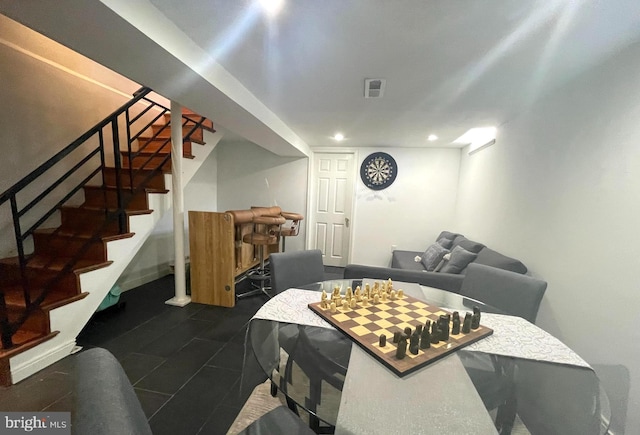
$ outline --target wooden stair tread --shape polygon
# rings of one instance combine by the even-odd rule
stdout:
[[[72,259],[72,257],[61,257],[33,256],[28,259],[27,267],[32,268],[45,268],[45,267],[54,271],[61,271]],[[73,272],[81,273],[109,266],[113,262],[109,261],[98,263],[92,260],[80,259],[74,263]],[[0,263],[10,266],[19,267],[19,261],[18,257],[10,257],[0,259]]]
[[[40,309],[45,310],[51,310],[84,298],[90,294],[86,292],[80,293],[70,290],[64,292],[56,289],[52,289],[48,293],[40,305]],[[4,288],[6,305],[9,310],[14,309],[24,309],[26,306],[23,291],[21,286],[10,286]],[[30,292],[30,300],[33,302],[41,295],[42,289],[32,289]]]
[[[103,212],[105,211],[104,207],[91,206],[87,206],[81,205],[83,206],[62,206],[61,208],[69,209],[73,209],[84,210],[92,212]],[[153,212],[153,209],[138,210],[130,209],[125,209],[125,213],[129,216],[132,215],[149,214]],[[118,210],[115,208],[107,208],[107,212],[113,213]]]
[[[41,333],[18,330],[14,336],[14,347],[7,349],[0,349],[0,359],[9,358],[25,351],[53,338],[60,332],[56,331],[48,333]],[[18,340],[15,339],[18,334],[22,335],[21,343],[17,344]]]
[[[48,228],[44,229],[35,229],[34,234],[52,235],[67,238],[77,238],[82,239],[89,240],[95,235],[92,233],[88,233],[79,231],[77,232],[71,232],[71,230],[62,230],[58,228]],[[109,241],[118,240],[132,237],[135,233],[125,233],[121,234],[102,234],[96,241],[108,242]]]

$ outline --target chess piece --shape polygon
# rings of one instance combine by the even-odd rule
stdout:
[[[420,338],[420,335],[415,332],[410,336],[410,348],[414,346],[414,344],[416,348],[418,347]]]
[[[475,305],[473,308],[473,313],[471,323],[471,329],[475,330],[479,328],[480,327],[480,323],[481,315],[479,308]]]
[[[447,341],[449,338],[449,331],[450,333],[449,324],[449,316],[447,315],[441,315],[438,322],[441,333],[440,340],[443,341]]]
[[[326,301],[328,296],[325,290],[323,288],[321,296],[321,301]]]
[[[386,302],[387,300],[387,294],[386,292],[382,292],[381,296],[381,300],[382,302]]]
[[[432,344],[436,344],[439,343],[440,339],[440,330],[439,330],[437,322],[433,322],[431,325],[431,331],[430,335]]]
[[[396,345],[399,341],[401,336],[401,332],[400,331],[396,331],[395,333],[394,331],[393,342],[394,343],[396,343]]]
[[[357,308],[356,299],[351,299],[350,302],[350,307],[351,309],[355,309]]]
[[[430,342],[431,336],[430,338],[429,328],[424,328],[421,334],[420,345],[420,349],[425,349],[430,348]]]
[[[402,359],[406,356],[407,344],[406,338],[402,337],[399,342],[398,345],[396,353],[396,358],[398,359]]]
[[[400,288],[397,292],[397,297],[399,298],[403,298],[404,296],[404,291],[401,289]]]
[[[376,306],[379,302],[379,296],[378,294],[374,294],[373,301],[373,302]]]
[[[347,299],[344,299],[342,302],[342,307],[343,311],[344,311],[348,310],[349,306],[349,303]]]
[[[452,328],[451,333],[452,335],[456,335],[460,334],[460,320],[459,316],[454,316],[452,323]]]
[[[381,334],[379,338],[379,346],[381,347],[385,347],[386,345],[386,336],[385,334]]]
[[[411,353],[414,355],[418,355],[419,350],[419,346],[418,343],[414,343],[416,344],[411,344],[409,348]]]
[[[391,300],[395,300],[397,296],[395,289],[394,291],[393,289],[390,293],[390,298]]]
[[[412,329],[409,327],[405,327],[404,329],[404,333],[408,336],[410,336],[412,333]]]
[[[471,330],[471,323],[472,317],[471,313],[467,313],[465,316],[462,328],[462,333],[469,333]]]
[[[419,336],[421,334],[423,329],[423,325],[420,324],[416,326],[415,331]]]
[[[330,305],[330,307],[331,313],[335,313],[337,312],[336,303],[334,302],[333,301]]]
[[[326,309],[328,308],[327,301],[328,300],[322,300],[321,303],[321,307],[322,309]]]
[[[345,297],[350,300],[351,299],[353,298],[353,294],[352,289],[351,287],[348,287],[346,293]]]

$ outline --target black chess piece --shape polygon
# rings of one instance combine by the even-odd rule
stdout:
[[[431,326],[431,335],[430,333],[431,339],[431,343],[433,344],[437,344],[440,340],[440,331],[436,322],[433,322]]]
[[[401,332],[399,331],[395,331],[393,337],[393,343],[397,344],[399,341],[401,336]]]
[[[379,338],[379,346],[381,347],[385,347],[386,345],[386,336],[385,334],[381,334]]]
[[[451,333],[452,335],[456,335],[460,334],[460,319],[458,315],[458,317],[454,316],[452,323],[452,329]]]
[[[479,308],[476,306],[474,306],[471,324],[471,329],[478,329],[480,325],[481,315]]]
[[[431,339],[429,330],[430,329],[426,328],[424,328],[421,335],[420,346],[421,349],[425,349],[430,348],[430,339]]]
[[[471,330],[471,323],[472,317],[471,313],[467,313],[465,316],[462,328],[462,332],[465,333],[465,334],[470,332]]]
[[[406,356],[407,344],[406,338],[402,337],[399,342],[396,353],[396,358],[398,359],[402,359]]]
[[[439,328],[441,333],[440,338],[441,341],[447,341],[449,338],[449,322],[450,316],[448,315],[441,315],[438,322],[439,324]]]

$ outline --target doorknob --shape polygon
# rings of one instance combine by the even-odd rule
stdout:
[[[346,228],[349,228],[350,223],[350,219],[349,218],[345,218],[345,222]]]

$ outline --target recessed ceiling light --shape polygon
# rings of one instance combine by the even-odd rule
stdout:
[[[430,134],[427,139],[429,141],[434,141],[438,139],[438,136],[434,134]]]
[[[274,16],[278,14],[282,8],[283,4],[284,4],[284,0],[259,0],[259,2],[264,11],[270,16]]]
[[[341,133],[336,133],[333,137],[333,139],[337,141],[341,141],[344,140],[344,135]]]

